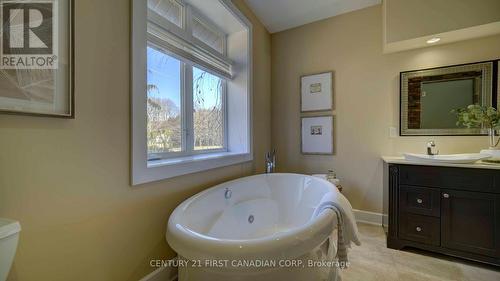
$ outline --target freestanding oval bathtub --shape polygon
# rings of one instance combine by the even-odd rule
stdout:
[[[296,174],[266,174],[241,178],[212,187],[188,199],[176,208],[169,219],[166,236],[168,243],[178,254],[183,263],[179,264],[179,281],[242,280],[262,281],[273,280],[326,280],[331,277],[336,268],[330,264],[326,265],[318,263],[331,258],[335,250],[334,243],[328,239],[337,225],[337,218],[333,210],[326,210],[318,215],[313,214],[324,195],[330,192],[338,192],[334,185],[325,180],[309,176]]]

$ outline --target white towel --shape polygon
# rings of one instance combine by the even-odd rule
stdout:
[[[347,248],[351,248],[351,242],[359,246],[361,245],[358,235],[358,231],[354,215],[352,211],[352,207],[348,200],[338,191],[333,191],[324,195],[321,200],[319,205],[315,210],[313,217],[317,216],[326,210],[331,209],[337,214],[338,218],[337,232],[338,236],[337,243],[337,258],[341,268],[346,267],[348,263]]]

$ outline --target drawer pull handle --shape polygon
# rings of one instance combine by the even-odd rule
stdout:
[[[444,198],[448,198],[451,196],[449,194],[445,193],[443,195]]]
[[[417,228],[416,226],[416,230],[417,232],[421,232],[422,230],[422,228],[418,226]]]
[[[422,204],[423,202],[423,200],[419,198],[416,200],[418,204]]]

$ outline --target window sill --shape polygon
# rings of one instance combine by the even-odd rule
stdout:
[[[175,165],[189,163],[200,161],[214,160],[217,159],[221,160],[222,158],[243,156],[249,154],[230,152],[215,152],[213,153],[205,153],[193,155],[175,157],[164,159],[148,161],[148,168],[152,168],[157,167]]]
[[[251,153],[233,152],[217,152],[215,153],[209,153],[166,159],[150,161],[143,168],[135,171],[139,173],[134,172],[133,181],[133,185],[166,179],[170,178],[204,171],[222,167],[252,161],[253,157]]]

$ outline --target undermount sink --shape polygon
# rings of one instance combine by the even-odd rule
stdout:
[[[417,154],[409,153],[405,153],[404,156],[406,160],[410,161],[430,163],[440,163],[463,164],[469,164],[474,163],[480,160],[486,159],[491,157],[491,155],[478,153],[464,154],[437,155]]]

